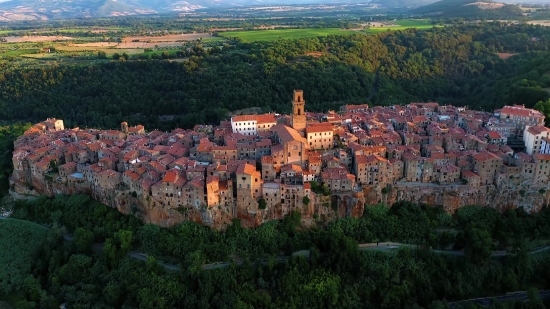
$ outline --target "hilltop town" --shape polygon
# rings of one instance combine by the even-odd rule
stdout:
[[[122,212],[135,215],[146,221],[168,227],[186,220],[193,220],[215,228],[222,228],[236,218],[248,227],[284,217],[294,211],[300,212],[305,222],[348,216],[361,216],[365,205],[383,202],[388,205],[402,199],[435,205],[443,205],[449,213],[467,204],[480,204],[499,208],[520,207],[535,211],[548,204],[548,187],[550,172],[550,129],[544,127],[544,115],[535,110],[516,105],[489,112],[433,103],[411,103],[404,106],[370,107],[366,104],[342,106],[340,112],[331,111],[327,114],[308,112],[303,92],[295,89],[291,102],[292,114],[237,115],[217,126],[198,125],[192,130],[175,129],[171,132],[147,131],[142,125],[130,126],[124,121],[119,130],[65,129],[62,120],[50,119],[35,125],[16,140],[13,155],[14,171],[10,181],[12,194],[48,195],[85,193]]]

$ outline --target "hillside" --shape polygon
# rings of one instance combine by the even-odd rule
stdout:
[[[517,5],[510,5],[490,0],[486,1],[464,0],[442,0],[413,10],[410,12],[429,16],[454,17],[477,18],[505,18],[522,16],[522,11]]]
[[[22,288],[32,268],[32,263],[35,258],[40,246],[47,239],[47,229],[33,223],[12,219],[0,219],[0,250],[0,263],[2,266],[0,269],[0,299],[6,299],[5,295],[8,295]]]
[[[272,0],[255,0],[251,1],[241,0],[192,0],[188,1],[178,0],[53,0],[49,1],[37,0],[0,0],[0,22],[5,21],[30,20],[46,20],[58,18],[71,18],[136,15],[143,14],[191,12],[202,9],[220,9],[234,7],[275,5],[293,5],[297,4],[304,5],[308,5],[322,3],[328,3],[341,4],[345,1],[335,0],[284,0],[280,1]],[[362,2],[359,0],[352,0],[351,3]],[[433,0],[418,0],[425,3]]]
[[[382,7],[389,8],[417,8],[423,6],[425,6],[433,3],[437,1],[438,0],[374,0],[370,3],[375,4],[376,4]]]

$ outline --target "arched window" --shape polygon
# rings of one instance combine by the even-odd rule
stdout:
[[[298,115],[301,115],[301,109],[299,107],[298,111]]]

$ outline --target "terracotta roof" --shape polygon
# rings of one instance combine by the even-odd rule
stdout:
[[[95,152],[101,150],[101,148],[102,148],[100,143],[98,142],[94,143],[92,143],[87,145],[88,149],[90,149],[90,150]]]
[[[234,116],[231,118],[232,122],[236,122],[251,121],[257,121],[257,115],[241,115],[237,116]]]
[[[307,134],[313,133],[332,132],[333,130],[333,125],[329,123],[324,123],[320,124],[313,124],[305,128]]]
[[[123,173],[132,179],[132,180],[136,180],[140,179],[140,175],[133,171],[129,170]]]
[[[162,181],[163,182],[167,182],[174,183],[178,178],[178,174],[176,172],[172,171],[167,171],[169,172],[166,172],[164,177]]]
[[[50,162],[49,160],[42,160],[36,163],[37,168],[38,167],[43,167],[47,166]]]
[[[144,126],[142,125],[138,125],[133,127],[128,128],[128,131],[131,132],[137,132],[143,130],[144,130]]]
[[[219,177],[215,176],[208,176],[206,179],[206,184],[212,183],[215,182],[219,182]]]
[[[548,154],[534,154],[533,157],[537,160],[550,160],[550,155]]]
[[[488,134],[489,138],[496,139],[500,139],[501,137],[501,135],[496,131],[490,131],[486,134]]]
[[[345,105],[345,110],[349,111],[361,109],[368,109],[368,104],[360,104],[358,105]]]
[[[189,185],[193,186],[197,188],[204,188],[204,177],[200,176],[193,178],[189,183]]]
[[[63,165],[60,166],[60,168],[71,168],[77,166],[77,163],[75,162],[70,162],[68,163],[67,163]]]
[[[166,167],[165,166],[160,164],[157,162],[151,162],[149,163],[151,167],[157,170],[161,171],[165,171],[166,169]]]
[[[261,159],[261,163],[264,164],[273,164],[273,158],[270,156],[262,156]]]
[[[256,118],[258,124],[271,123],[276,123],[276,120],[274,114],[266,114],[262,115],[257,115]]]
[[[477,161],[483,162],[489,160],[493,159],[497,159],[502,160],[501,158],[490,152],[481,152],[483,153],[474,154],[472,157]]]
[[[243,174],[252,175],[256,170],[254,166],[249,164],[242,164],[238,166],[236,173],[239,174]]]
[[[306,139],[300,136],[298,132],[294,129],[290,127],[283,124],[278,124],[274,126],[273,126],[271,130],[277,134],[277,135],[283,143],[286,143],[294,141],[299,141],[303,143],[308,144],[307,143]]]
[[[542,118],[544,117],[540,112],[536,110],[530,109],[520,106],[504,106],[500,111],[500,113],[513,115],[518,116],[529,117]]]
[[[303,172],[301,167],[297,165],[292,164],[288,164],[281,167],[281,172],[293,171],[298,172]]]
[[[101,172],[98,174],[101,176],[116,176],[118,173],[116,171],[110,170],[105,170]]]
[[[462,172],[463,177],[469,178],[472,177],[477,177],[479,178],[480,176],[472,171],[466,170]]]
[[[550,129],[547,128],[543,126],[531,126],[526,130],[530,133],[534,135],[538,135],[542,133],[549,132],[550,132]]]

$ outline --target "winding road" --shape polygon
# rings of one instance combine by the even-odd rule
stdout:
[[[451,303],[449,304],[451,308],[461,307],[470,303],[476,303],[480,305],[485,307],[489,307],[492,301],[496,299],[496,302],[517,301],[521,301],[525,302],[529,300],[527,292],[522,291],[520,292],[515,292],[500,296],[470,299]],[[539,291],[538,294],[539,299],[544,299],[550,297],[550,290],[545,290],[543,291]]]
[[[494,300],[498,302],[513,301],[528,301],[529,299],[526,291],[510,293],[505,295],[488,297],[471,299],[449,303],[451,308],[457,308],[470,303],[476,303],[488,308]],[[417,245],[389,242],[383,242],[381,243],[375,243],[359,244],[359,250],[373,250],[388,251],[405,247],[412,248],[418,248]],[[202,265],[204,270],[212,270],[222,268],[229,267],[233,262],[218,262],[214,263]],[[148,257],[146,254],[137,252],[129,252],[128,256],[135,259],[143,261],[147,261]],[[158,260],[158,264],[169,270],[176,271],[182,270],[180,266],[165,263]],[[434,252],[442,254],[449,254],[459,256],[463,256],[465,252],[457,251],[431,250]],[[538,299],[544,299],[550,297],[550,290],[538,291]],[[0,220],[15,220],[24,221],[36,224],[49,229],[51,227],[25,220],[7,218],[0,215]],[[512,254],[504,251],[494,251],[492,257],[499,257]],[[285,256],[280,256],[275,258],[275,262],[280,263],[286,262],[289,257]],[[546,246],[530,252],[528,254],[534,254],[548,250],[550,246]],[[72,241],[73,237],[67,233],[62,236],[67,241]],[[103,243],[92,245],[97,249],[102,250],[104,245]],[[258,261],[264,265],[269,262],[265,259]],[[243,262],[234,262],[236,265],[241,265],[244,263]]]

